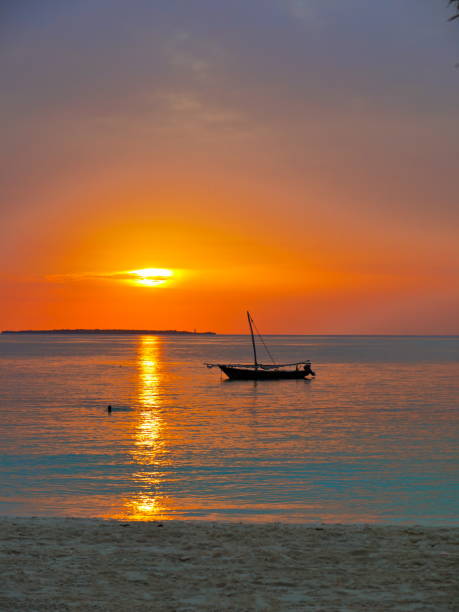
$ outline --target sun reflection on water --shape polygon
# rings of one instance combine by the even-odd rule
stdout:
[[[131,453],[134,461],[141,469],[133,474],[133,480],[138,485],[140,490],[126,500],[124,505],[126,514],[131,520],[152,520],[160,518],[167,518],[167,505],[163,496],[157,493],[157,488],[161,481],[159,474],[165,461],[165,452],[164,435],[166,426],[162,415],[161,374],[160,368],[161,339],[154,336],[140,336],[137,348],[137,362],[138,378],[137,397],[140,409],[134,435],[134,447]]]
[[[160,406],[159,389],[159,367],[160,341],[158,337],[154,336],[141,336],[139,340],[138,349],[138,358],[139,380],[138,397],[139,401],[143,408],[147,409],[156,408]]]

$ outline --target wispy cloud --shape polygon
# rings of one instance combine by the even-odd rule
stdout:
[[[287,0],[285,5],[290,15],[294,18],[300,21],[305,24],[312,24],[312,23],[316,25],[319,20],[319,13],[316,8],[316,3],[309,0]]]
[[[167,270],[154,272],[138,270],[135,271],[128,271],[97,273],[79,273],[59,274],[49,275],[44,278],[49,282],[73,282],[96,281],[137,281],[140,279],[147,279],[153,282],[158,282],[168,280],[172,274]]]

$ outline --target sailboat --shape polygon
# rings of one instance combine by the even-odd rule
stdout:
[[[267,365],[258,362],[254,332],[253,330],[254,322],[249,311],[247,311],[247,316],[251,337],[254,359],[254,363],[250,364],[231,364],[209,363],[204,364],[209,368],[218,367],[230,380],[269,380],[292,379],[304,379],[315,375],[311,368],[311,362],[307,360],[299,362],[283,364],[276,364],[269,351],[263,339],[259,333],[258,334],[266,350],[270,356],[273,364]]]

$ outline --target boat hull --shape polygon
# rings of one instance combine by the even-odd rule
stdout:
[[[254,369],[240,368],[222,365],[219,365],[220,369],[232,380],[273,380],[296,379],[305,379],[310,374],[314,375],[311,370],[307,371],[303,370],[272,370]]]

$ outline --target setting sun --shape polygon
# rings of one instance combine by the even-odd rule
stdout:
[[[8,193],[0,212],[0,241],[3,265],[0,274],[0,320],[3,329],[89,328],[202,329],[225,333],[247,333],[243,313],[250,307],[265,333],[348,333],[459,334],[457,165],[459,133],[456,117],[458,80],[453,76],[458,27],[447,23],[446,2],[328,2],[297,0],[245,3],[213,2],[169,3],[165,12],[160,2],[75,2],[41,3],[2,2],[9,9],[0,62],[12,85],[0,113],[9,133],[2,141],[2,192]],[[123,40],[122,62],[118,60],[120,36]],[[413,28],[414,13],[420,25]]]
[[[157,286],[163,284],[173,276],[172,270],[161,268],[144,268],[146,269],[133,270],[128,273],[133,275],[133,280],[136,285],[149,286]]]

